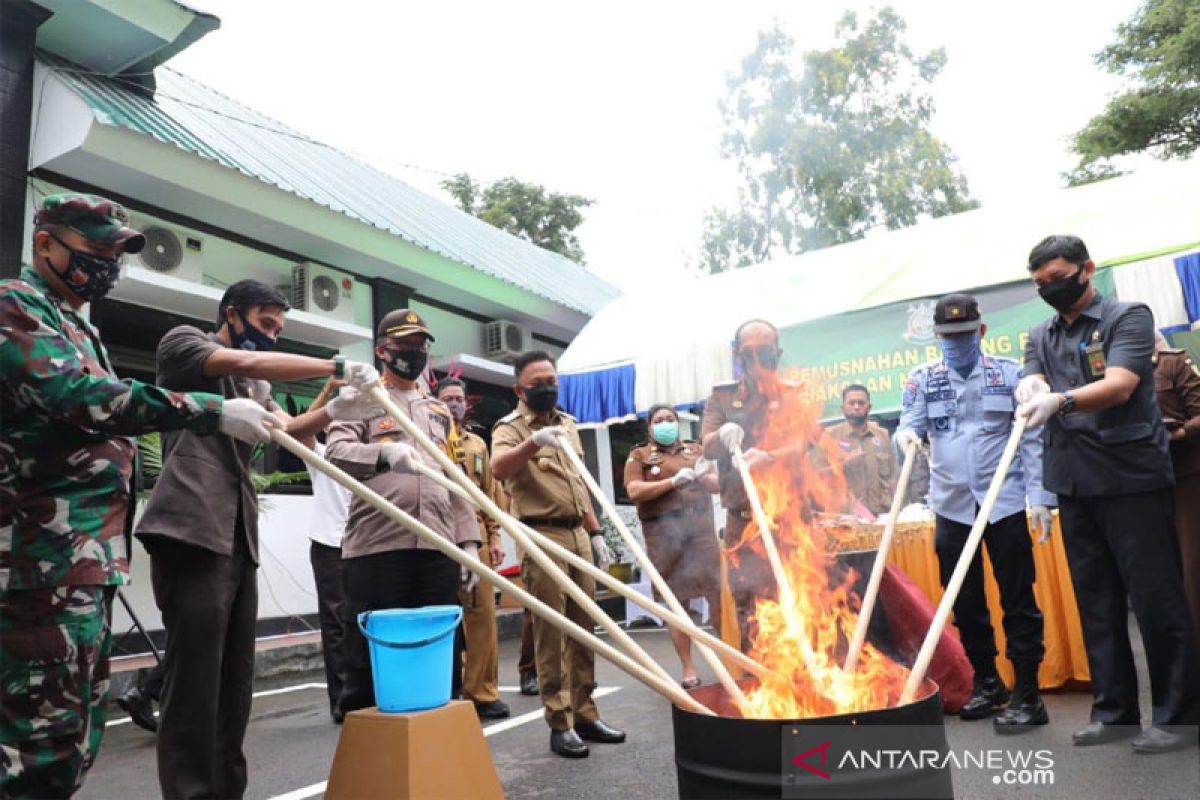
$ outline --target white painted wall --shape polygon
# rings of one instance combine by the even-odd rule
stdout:
[[[260,567],[258,571],[259,619],[316,613],[317,608],[314,582],[309,561],[308,525],[313,516],[311,496],[265,495],[260,497],[259,529],[260,545]],[[121,589],[144,625],[151,630],[162,629],[161,617],[154,600],[150,577],[150,559],[140,542],[135,539],[130,583]],[[118,602],[114,610],[113,631],[117,637],[121,636],[132,624],[122,605]],[[304,630],[304,626],[298,623],[295,630]]]

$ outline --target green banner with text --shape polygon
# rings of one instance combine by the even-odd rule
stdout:
[[[942,357],[932,326],[936,297],[906,301],[806,322],[780,330],[784,366],[799,369],[799,378],[823,404],[825,418],[841,417],[841,390],[849,384],[864,384],[871,392],[874,415],[899,413],[904,380],[916,366]],[[974,292],[987,330],[983,343],[984,353],[1022,360],[1029,329],[1055,312],[1042,301],[1029,281]],[[1102,294],[1114,294],[1111,269],[1098,270],[1093,282]]]

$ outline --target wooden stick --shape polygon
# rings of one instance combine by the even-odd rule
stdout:
[[[311,465],[387,516],[393,521],[409,530],[460,565],[469,569],[504,593],[513,597],[533,613],[541,617],[581,644],[601,654],[616,666],[679,706],[696,713],[713,715],[712,711],[696,700],[671,679],[664,679],[573,622],[464,551],[446,538],[403,511],[281,430],[271,429],[272,438],[307,464]]]
[[[899,705],[912,702],[923,681],[937,645],[988,523],[989,516],[1000,492],[1018,448],[1027,423],[1027,417],[1017,416],[1011,433],[991,483],[979,510],[954,571],[947,584],[945,591],[900,697]]]
[[[668,606],[678,617],[687,618],[687,612],[618,514],[616,509],[575,452],[566,437],[560,437],[560,446],[595,498],[614,525],[623,540]],[[698,650],[729,695],[738,705],[745,715],[749,716],[749,703],[744,693],[724,665],[711,649],[697,642]]]
[[[516,542],[560,588],[610,634],[617,643],[637,661],[664,680],[673,681],[672,677],[596,604],[593,598],[574,582],[539,548],[531,543],[522,531],[508,515],[496,516],[503,513],[489,496],[480,490],[446,452],[421,431],[390,397],[383,385],[377,385],[370,390],[371,397],[390,414],[418,446],[434,458],[445,473],[467,492],[477,506],[487,509]]]
[[[633,589],[606,571],[602,570],[535,529],[517,521],[529,538],[550,552],[552,556],[560,558],[589,575],[615,593],[663,619],[665,623],[687,634],[698,642],[720,650],[721,654],[732,659],[741,667],[761,678],[769,677],[773,674],[764,666],[724,641],[693,623],[689,616],[682,617],[643,594]],[[473,504],[473,500],[455,483],[431,467],[422,464],[417,467],[425,476]]]
[[[865,641],[867,630],[876,602],[879,589],[894,535],[898,516],[901,510],[915,460],[916,445],[910,444],[905,451],[905,457],[869,579],[863,598],[856,625],[848,650],[843,669],[846,673],[853,672],[857,665],[858,656]]]
[[[779,588],[779,603],[790,613],[795,605],[795,595],[789,579],[783,567],[770,525],[770,520],[763,507],[743,452],[740,446],[735,446],[731,454],[733,463],[740,476],[767,554],[770,565]]]

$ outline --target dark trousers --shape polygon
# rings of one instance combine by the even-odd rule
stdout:
[[[233,555],[226,557],[197,546],[166,540],[155,541],[150,547],[152,586],[164,624],[170,635],[164,658],[157,753],[160,788],[165,798],[241,798],[247,785],[247,768],[242,746],[251,708],[254,666],[255,626],[258,605],[256,566],[250,556],[244,534],[238,532]]]
[[[1174,521],[1172,490],[1099,497],[1059,497],[1061,525],[1085,641],[1094,697],[1091,718],[1094,722],[1138,724],[1140,720],[1137,679],[1128,630],[1128,595],[1143,639],[1148,664],[1154,725],[1200,725],[1200,667],[1183,585]]]
[[[345,596],[343,582],[343,565],[340,548],[312,541],[310,545],[310,561],[313,572],[317,597],[318,615],[321,633],[322,649],[331,714],[337,714],[343,685],[345,624],[344,615]]]
[[[376,705],[368,645],[358,626],[357,616],[362,612],[375,610],[459,604],[460,567],[448,557],[434,550],[406,549],[344,559],[343,574],[345,594],[345,631],[344,650],[346,661],[340,707],[346,713]],[[462,636],[456,634],[452,666],[452,697],[457,697],[461,691]]]
[[[526,608],[523,613],[522,633],[518,665],[519,673],[530,672],[537,674],[533,632],[532,613]]]
[[[959,630],[964,650],[976,671],[989,674],[994,671],[997,649],[985,592],[982,547],[986,546],[1000,594],[1007,645],[1005,654],[1010,661],[1040,663],[1044,655],[1043,616],[1037,605],[1033,590],[1035,571],[1030,533],[1025,512],[1021,511],[986,525],[980,547],[973,558],[953,608],[955,625]],[[939,562],[940,582],[945,588],[954,571],[972,527],[937,515],[935,525],[935,547]]]

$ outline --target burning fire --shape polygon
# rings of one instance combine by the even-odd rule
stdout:
[[[860,597],[850,589],[857,575],[853,571],[832,581],[830,570],[836,560],[826,552],[830,529],[816,524],[818,511],[838,512],[847,508],[848,493],[841,470],[822,465],[841,463],[835,448],[823,453],[813,446],[820,440],[820,405],[796,384],[783,382],[767,391],[778,398],[768,414],[767,427],[757,446],[778,454],[775,462],[755,468],[753,475],[766,515],[775,522],[774,537],[791,591],[778,591],[770,569],[765,570],[769,581],[756,606],[757,632],[749,654],[775,674],[747,692],[750,718],[797,719],[832,715],[889,707],[898,701],[908,670],[865,642],[853,673],[842,669],[857,620]],[[749,548],[766,557],[763,543],[756,525],[750,524],[737,548]]]

